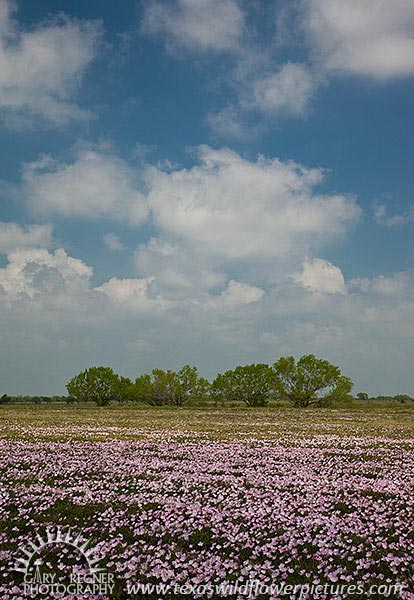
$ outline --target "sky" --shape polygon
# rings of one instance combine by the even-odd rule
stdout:
[[[414,393],[414,195],[413,191],[414,3],[408,0],[157,0],[112,2],[108,0],[0,0],[0,394],[64,394],[66,382],[76,373],[92,365],[110,365],[119,373],[133,378],[156,367],[176,369],[189,362],[208,378],[242,363],[273,362],[280,356],[314,354],[338,365],[355,383],[354,391],[382,394]]]

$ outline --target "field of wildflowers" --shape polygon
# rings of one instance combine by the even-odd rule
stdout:
[[[114,576],[115,586],[110,594],[87,596],[104,598],[227,597],[215,587],[226,582],[329,585],[328,591],[316,596],[302,591],[302,598],[395,598],[414,599],[414,493],[413,413],[409,410],[387,411],[318,410],[302,412],[293,410],[176,411],[119,409],[99,411],[58,408],[43,411],[28,408],[0,410],[0,562],[1,568],[0,597],[6,599],[26,598],[22,573],[14,571],[17,556],[30,540],[58,526],[94,541],[104,568]],[[164,582],[171,590],[186,585],[193,591],[171,595],[154,591],[145,596],[132,585]],[[368,596],[369,586],[402,583],[406,590],[386,596],[377,591]],[[340,593],[341,585],[363,585],[363,595]],[[62,556],[46,556],[46,566],[64,568]],[[258,594],[250,596],[268,599],[295,598],[300,595]],[[246,598],[241,591],[231,597]]]

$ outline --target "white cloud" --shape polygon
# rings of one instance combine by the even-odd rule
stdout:
[[[128,311],[151,312],[157,311],[161,313],[174,311],[182,314],[195,313],[200,314],[200,311],[205,311],[211,315],[231,312],[261,300],[264,295],[264,291],[257,287],[231,280],[225,288],[216,295],[196,292],[198,290],[193,290],[194,295],[178,300],[167,299],[161,294],[153,293],[151,287],[156,277],[150,277],[139,279],[128,278],[120,279],[114,277],[99,287],[95,288],[95,291],[104,293],[115,305],[123,308]]]
[[[149,285],[153,279],[152,277],[139,279],[129,278],[121,279],[114,277],[96,289],[96,291],[104,293],[108,298],[116,304],[124,307],[130,310],[138,310],[143,311],[156,308],[163,309],[167,306],[160,297],[158,300],[151,300],[149,296]]]
[[[135,254],[135,264],[138,273],[152,276],[156,274],[156,279],[152,286],[154,290],[165,295],[169,298],[180,299],[186,298],[194,294],[194,289],[203,292],[223,287],[228,279],[224,272],[217,272],[212,266],[208,257],[202,255],[194,249],[192,250],[182,243],[177,245],[160,238],[151,238],[148,243],[139,245]]]
[[[387,206],[383,204],[376,204],[373,209],[374,211],[374,217],[377,223],[389,227],[400,226],[405,225],[414,221],[414,211],[412,208],[410,212],[390,215]]]
[[[217,54],[232,50],[230,65],[226,54],[223,64],[227,76],[221,79],[227,88],[227,100],[225,105],[211,110],[204,120],[219,138],[248,139],[261,133],[282,119],[306,116],[318,90],[334,75],[352,76],[358,75],[384,81],[396,76],[406,76],[414,74],[414,3],[410,0],[347,0],[301,0],[297,2],[277,4],[276,8],[260,7],[261,19],[276,17],[273,43],[269,43],[261,30],[255,30],[255,21],[247,18],[256,11],[244,2],[244,14],[235,0],[152,0],[145,5],[142,30],[162,37],[168,49],[175,52],[179,50],[201,51],[214,50]],[[298,63],[298,48],[303,56]],[[286,51],[281,59],[281,45]]]
[[[208,301],[206,305],[207,309],[216,309],[228,311],[231,311],[238,307],[258,302],[265,296],[265,291],[255,286],[231,280],[226,289],[221,292],[219,296]]]
[[[21,30],[13,18],[14,4],[9,0],[0,0],[0,111],[6,123],[18,125],[20,121],[33,123],[40,118],[43,122],[55,125],[62,125],[73,119],[83,119],[90,116],[88,112],[78,107],[73,101],[78,87],[86,69],[95,56],[101,35],[101,26],[96,22],[64,19],[46,22],[31,30]]]
[[[246,116],[241,107],[239,106],[228,105],[224,108],[215,112],[211,112],[206,116],[205,121],[216,134],[221,138],[249,139],[255,136],[258,131],[258,127],[249,127],[246,121]]]
[[[108,150],[79,150],[73,163],[59,163],[46,155],[25,166],[23,173],[25,194],[32,209],[43,214],[56,213],[71,217],[119,219],[135,226],[150,217],[157,233],[146,243],[140,244],[135,254],[135,263],[140,277],[155,277],[151,290],[171,300],[183,299],[194,294],[194,289],[205,293],[222,289],[234,267],[252,283],[264,283],[293,262],[298,263],[308,253],[342,236],[359,217],[360,211],[353,197],[337,194],[319,194],[317,188],[324,180],[324,170],[316,168],[309,169],[292,161],[284,162],[259,156],[256,161],[249,161],[228,148],[217,150],[202,145],[197,151],[196,164],[189,169],[171,165],[164,171],[161,166],[149,165],[135,169]],[[110,249],[122,249],[122,243],[114,233],[103,236],[105,242]]]
[[[305,261],[302,272],[295,275],[294,280],[301,285],[308,291],[331,294],[346,294],[346,287],[344,278],[340,268],[323,259],[315,259],[311,261]]]
[[[168,50],[175,52],[178,50],[226,52],[230,50],[235,61],[234,68],[227,68],[228,76],[226,82],[234,92],[235,100],[223,108],[209,113],[205,120],[220,137],[247,138],[262,129],[257,122],[257,115],[265,116],[268,121],[305,114],[309,103],[320,83],[305,64],[290,62],[282,63],[274,58],[270,49],[256,39],[252,27],[246,28],[245,16],[236,0],[178,0],[168,1],[152,0],[145,5],[141,31],[162,37]]]
[[[103,236],[103,240],[105,244],[108,248],[109,249],[113,251],[120,251],[124,249],[125,247],[123,242],[122,241],[119,237],[119,236],[114,233],[108,233]]]
[[[277,271],[275,261],[280,263],[294,256],[297,263],[308,253],[342,236],[359,217],[360,211],[353,197],[339,194],[319,194],[317,188],[324,180],[324,170],[316,168],[310,169],[292,161],[284,162],[259,156],[256,161],[250,161],[227,148],[216,150],[207,146],[197,148],[196,164],[190,168],[169,165],[167,169],[149,165],[134,168],[108,150],[79,149],[72,163],[60,163],[48,156],[42,156],[36,161],[25,165],[23,172],[24,191],[30,206],[34,212],[74,217],[119,219],[135,226],[150,218],[157,233],[148,242],[140,244],[134,256],[139,276],[156,276],[155,288],[169,297],[185,297],[194,288],[208,290],[221,288],[235,264],[244,271],[254,265],[268,274]],[[122,249],[122,243],[114,233],[105,234],[104,241],[112,249]]]
[[[242,139],[249,139],[255,137],[278,120],[293,117],[306,116],[312,101],[322,81],[321,77],[304,64],[288,62],[279,66],[273,66],[269,69],[260,65],[256,68],[239,68],[240,73],[230,80],[236,96],[235,101],[220,110],[210,112],[205,119],[207,123],[219,137]]]
[[[53,302],[63,298],[68,294],[72,296],[79,293],[87,284],[92,274],[92,269],[79,260],[71,257],[62,249],[57,249],[53,254],[42,248],[37,249],[21,249],[9,253],[7,266],[0,270],[0,287],[6,295],[6,299],[13,302],[17,299],[25,299],[35,300],[40,296],[48,301]]]
[[[239,46],[244,31],[244,16],[236,0],[176,0],[168,2],[156,0],[150,0],[145,6],[142,24],[142,31],[162,37],[169,50],[185,49],[195,51],[224,51],[233,50]]]
[[[161,238],[171,244],[183,244],[191,246],[194,254],[208,255],[213,262],[260,260],[261,264],[269,259],[280,258],[291,252],[301,252],[310,247],[318,246],[343,234],[349,225],[358,218],[360,211],[353,198],[342,195],[320,195],[314,189],[322,182],[324,175],[322,169],[308,169],[296,163],[261,157],[252,163],[229,149],[216,150],[203,145],[198,151],[199,164],[189,169],[182,169],[167,173],[153,167],[146,172],[148,191],[148,201]]]
[[[414,74],[414,40],[412,33],[414,26],[414,3],[410,0],[346,0],[304,0],[304,24],[315,57],[327,71],[366,76],[382,80],[397,76],[405,76]]]
[[[147,218],[147,209],[145,197],[139,190],[139,173],[121,158],[103,151],[81,150],[77,154],[73,163],[60,163],[48,156],[41,156],[38,160],[24,165],[23,178],[26,197],[33,211],[46,214],[55,213],[71,217],[111,218],[119,220],[127,220],[135,224],[141,223]]]
[[[370,293],[386,297],[401,297],[399,298],[410,297],[414,292],[414,273],[405,271],[403,272],[396,273],[390,277],[386,277],[382,275],[370,279],[368,278],[359,278],[350,281],[350,285],[361,290],[363,293]]]
[[[125,313],[132,315],[139,313],[145,316],[148,312],[160,314],[178,310],[184,311],[206,311],[210,314],[232,311],[259,301],[264,295],[264,291],[252,285],[231,280],[215,294],[193,289],[193,294],[179,300],[168,300],[151,288],[157,276],[141,278],[127,278],[121,279],[114,277],[97,287],[90,286],[93,270],[81,260],[70,256],[61,247],[52,253],[44,248],[23,248],[10,252],[7,256],[8,264],[0,270],[0,299],[3,306],[14,307],[31,305],[38,308],[59,309],[62,313],[62,319],[65,319],[64,311],[70,307],[72,312],[82,312],[85,308],[92,313],[112,306],[112,319],[121,307]]]
[[[274,115],[280,114],[298,116],[306,113],[310,101],[318,86],[316,78],[305,65],[292,63],[286,63],[276,72],[253,81],[253,94],[249,97],[250,107],[260,110],[265,114]]]
[[[5,253],[19,248],[32,247],[49,247],[52,243],[53,226],[49,224],[43,225],[27,225],[23,227],[13,222],[0,222],[0,252]]]

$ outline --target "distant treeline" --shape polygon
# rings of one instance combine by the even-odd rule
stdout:
[[[9,396],[5,394],[0,398],[0,405],[9,404],[32,404],[36,405],[45,404],[60,404],[64,403],[69,404],[74,404],[74,399],[69,396],[61,396],[57,395],[53,396],[31,396],[29,395]],[[359,394],[356,395],[351,397],[357,401],[377,402],[382,403],[407,403],[414,402],[414,398],[406,394],[398,394],[394,396],[387,396],[383,395],[375,396],[369,396],[366,393],[362,399]],[[212,399],[204,398],[207,402]],[[125,403],[131,400],[125,399]]]
[[[41,404],[64,403],[62,402],[70,403],[70,400],[68,396],[61,396],[57,395],[53,396],[46,396],[34,395],[36,396],[26,395],[11,396],[9,395],[5,394],[0,397],[0,405],[5,404]]]
[[[360,392],[355,397],[351,395],[353,385],[350,379],[342,374],[339,368],[322,359],[317,358],[313,355],[305,355],[296,362],[293,356],[279,358],[273,365],[259,363],[241,366],[217,375],[212,382],[200,376],[196,367],[187,364],[178,371],[155,369],[148,373],[139,376],[134,380],[119,375],[110,367],[90,367],[72,378],[66,385],[68,396],[11,396],[3,395],[0,399],[0,404],[41,404],[87,402],[92,402],[99,406],[106,406],[112,403],[142,403],[154,406],[175,406],[235,403],[242,403],[252,407],[265,406],[272,402],[288,402],[298,407],[321,406],[359,401],[397,402],[402,403],[413,402],[414,399],[407,395],[369,397],[368,394]]]
[[[356,400],[364,401],[391,402],[406,403],[410,402],[414,402],[414,398],[406,394],[398,394],[394,396],[388,396],[382,395],[369,397],[367,393],[358,393],[355,397]]]

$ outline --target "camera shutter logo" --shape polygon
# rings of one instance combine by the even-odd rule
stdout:
[[[34,581],[39,580],[39,566],[42,562],[34,557],[44,549],[49,546],[60,545],[66,545],[76,550],[83,556],[87,563],[90,574],[98,573],[105,570],[99,566],[99,562],[103,559],[97,555],[96,547],[92,546],[88,547],[91,540],[86,540],[80,535],[74,536],[70,529],[65,533],[59,528],[54,532],[47,529],[45,538],[37,534],[36,541],[28,541],[27,546],[21,549],[24,556],[16,558],[16,563],[15,570],[22,573],[27,577],[32,563],[36,568],[35,577]]]

